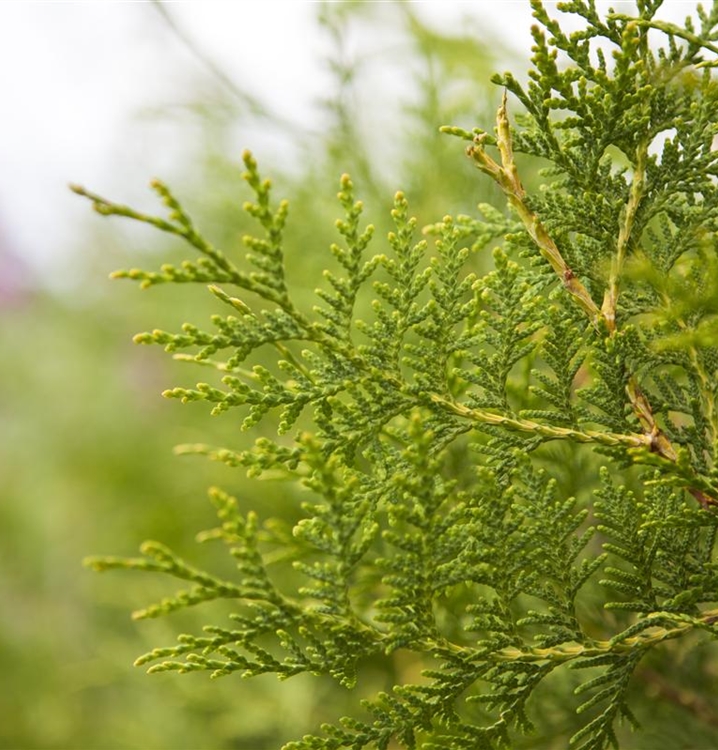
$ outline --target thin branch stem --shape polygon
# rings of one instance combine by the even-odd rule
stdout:
[[[561,663],[610,654],[624,654],[652,647],[684,635],[693,630],[705,630],[712,634],[716,634],[716,621],[718,621],[718,609],[702,613],[699,618],[672,612],[653,612],[645,616],[646,629],[630,637],[607,640],[588,639],[584,642],[567,642],[547,648],[537,647],[518,648],[514,647],[506,647],[487,654],[481,651],[480,658],[500,662],[544,662],[549,661]],[[470,659],[473,649],[442,640],[438,642],[433,641],[425,644],[425,651],[439,651],[443,649]],[[657,622],[652,627],[649,621]]]
[[[486,153],[484,145],[486,138],[486,134],[477,135],[466,153],[476,162],[479,169],[493,178],[502,190],[513,207],[542,255],[549,263],[558,276],[569,293],[586,313],[593,324],[597,326],[601,317],[601,311],[586,288],[566,262],[554,241],[535,213],[528,208],[525,201],[526,193],[520,180],[514,159],[507,110],[507,96],[505,91],[497,115],[497,141],[502,163],[498,163]]]
[[[293,129],[294,125],[274,112],[268,111],[266,106],[238,86],[232,79],[207,53],[203,51],[185,30],[180,25],[166,6],[167,4],[158,0],[151,0],[153,7],[160,15],[167,26],[175,36],[208,71],[211,75],[221,83],[243,107],[253,115],[287,130]]]
[[[458,416],[483,424],[498,426],[513,430],[539,435],[547,439],[565,439],[580,443],[597,443],[609,446],[623,445],[635,448],[651,448],[651,442],[648,436],[640,434],[622,434],[587,430],[583,431],[535,422],[531,420],[507,417],[480,409],[473,408],[448,400],[441,396],[434,394],[431,398],[432,402],[453,413]]]
[[[616,244],[616,252],[611,265],[608,287],[605,293],[601,313],[612,336],[616,330],[616,311],[619,293],[620,280],[638,208],[645,192],[645,183],[647,156],[647,143],[643,142],[638,147],[636,153],[636,163],[631,185],[629,197],[622,213],[622,219]]]

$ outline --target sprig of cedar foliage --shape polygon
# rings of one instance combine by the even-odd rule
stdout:
[[[592,1],[574,0],[557,6],[584,19],[584,28],[567,36],[539,0],[532,0],[535,17],[533,66],[526,86],[507,73],[496,80],[525,107],[518,130],[510,125],[506,95],[498,113],[496,133],[446,129],[470,141],[469,156],[505,193],[512,217],[481,205],[482,218],[447,217],[425,231],[436,239],[434,253],[418,235],[404,195],[396,194],[388,243],[377,254],[349,176],[341,179],[339,237],[313,310],[300,309],[284,276],[286,201],[275,204],[251,154],[244,154],[245,178],[255,197],[244,208],[257,222],[258,234],[245,237],[245,262],[211,245],[164,184],[152,184],[169,211],[168,219],[145,215],[77,187],[101,214],[126,216],[179,237],[200,253],[198,259],[148,272],[134,269],[113,274],[148,285],[200,281],[231,311],[213,317],[210,331],[186,323],[178,333],[155,330],[135,337],[218,371],[218,379],[164,392],[171,399],[208,401],[214,414],[239,408],[245,430],[277,414],[279,437],[239,451],[196,445],[179,448],[246,469],[252,477],[278,471],[293,477],[312,493],[291,539],[217,488],[209,491],[221,524],[199,538],[224,542],[237,563],[238,575],[231,582],[193,567],[156,542],[145,543],[142,558],[91,558],[94,569],[127,568],[165,573],[191,586],[134,614],[146,619],[219,598],[235,600],[232,625],[207,625],[203,636],[181,635],[176,646],[155,649],[137,660],[152,671],[209,671],[211,675],[325,673],[351,688],[368,657],[389,658],[399,648],[428,661],[422,680],[374,697],[362,711],[286,748],[495,748],[511,746],[513,734],[531,732],[544,680],[558,669],[588,670],[576,691],[581,721],[570,743],[585,750],[617,746],[616,720],[636,721],[627,699],[631,678],[644,656],[666,642],[696,632],[718,635],[718,568],[715,558],[718,493],[718,348],[715,270],[718,221],[718,87],[712,75],[718,41],[718,2],[681,28],[656,19],[660,1],[641,0],[636,18],[614,13],[601,18]],[[587,475],[577,498],[559,490],[566,468],[549,463],[554,442],[565,444],[579,461],[583,443],[606,464],[596,485]],[[543,192],[525,192],[515,154],[539,156],[548,164]],[[279,549],[306,582],[294,590],[273,574],[270,552]],[[469,271],[471,254],[500,240],[492,272],[480,278]],[[268,346],[277,353],[275,367],[244,364]]]

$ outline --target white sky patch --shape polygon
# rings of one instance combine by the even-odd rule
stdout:
[[[127,1],[43,2],[1,0],[0,13],[0,251],[10,249],[39,269],[60,273],[72,257],[72,245],[81,246],[88,206],[69,192],[66,183],[77,182],[128,201],[144,195],[148,179],[160,174],[181,157],[188,127],[139,116],[143,111],[186,103],[197,87],[218,85],[167,27],[152,3]],[[316,21],[318,4],[299,0],[244,0],[240,2],[202,1],[167,2],[166,7],[199,47],[244,90],[267,103],[279,115],[298,124],[298,129],[311,129],[319,113],[316,103],[326,91],[327,75],[322,62],[330,48]],[[429,0],[412,4],[419,16],[446,32],[475,28],[487,39],[495,35],[529,65],[531,15],[528,0]],[[662,16],[679,22],[696,4],[674,0],[666,2]],[[632,4],[620,2],[598,4],[626,11]]]

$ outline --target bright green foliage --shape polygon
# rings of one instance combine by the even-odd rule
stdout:
[[[347,175],[340,180],[338,234],[313,310],[300,309],[285,278],[284,254],[308,250],[284,246],[287,202],[276,204],[251,155],[245,154],[245,178],[255,197],[243,207],[258,223],[243,261],[210,245],[164,185],[153,186],[170,211],[168,220],[137,213],[78,188],[102,214],[127,216],[178,236],[200,253],[199,259],[153,272],[117,272],[146,286],[169,282],[202,282],[232,313],[213,317],[210,331],[186,323],[179,334],[156,330],[135,337],[218,371],[213,381],[165,391],[166,397],[211,403],[213,414],[239,410],[243,430],[276,419],[279,437],[238,451],[195,445],[179,447],[261,475],[288,477],[304,487],[307,499],[293,531],[240,509],[236,500],[217,488],[209,491],[221,524],[199,538],[225,542],[240,571],[231,581],[194,568],[157,542],[145,543],[140,559],[94,558],[87,563],[96,569],[129,568],[166,573],[192,586],[135,614],[149,618],[219,598],[236,602],[231,624],[208,625],[203,636],[181,635],[177,646],[158,648],[137,660],[156,671],[294,675],[303,672],[330,676],[346,687],[360,686],[363,665],[409,653],[424,671],[357,706],[357,712],[286,748],[509,748],[534,727],[546,689],[561,690],[578,713],[571,745],[585,750],[619,746],[620,719],[637,724],[630,702],[632,680],[651,653],[672,659],[671,640],[718,635],[718,565],[714,546],[718,522],[718,350],[716,285],[718,212],[718,86],[711,75],[718,50],[718,3],[681,29],[655,18],[661,2],[639,1],[638,16],[599,16],[591,0],[558,4],[585,21],[584,29],[567,36],[539,0],[532,1],[538,24],[528,86],[509,74],[496,78],[526,109],[511,127],[506,96],[498,113],[496,133],[445,129],[470,141],[468,154],[507,196],[509,217],[482,205],[483,218],[447,217],[425,230],[436,246],[419,237],[404,194],[395,195],[392,231],[378,253]],[[524,152],[546,160],[546,189],[528,195],[518,174]],[[493,246],[494,270],[480,278],[471,271],[472,254]],[[291,562],[295,577],[274,573]],[[261,349],[264,364],[246,365]]]

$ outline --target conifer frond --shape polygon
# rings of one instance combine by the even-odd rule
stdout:
[[[203,282],[228,315],[214,315],[210,331],[186,322],[179,333],[157,330],[137,335],[136,342],[159,344],[181,361],[205,364],[218,380],[165,390],[166,397],[210,403],[214,415],[237,408],[245,430],[273,419],[279,436],[233,450],[197,444],[176,449],[242,468],[252,477],[281,477],[302,486],[304,500],[289,526],[238,511],[236,500],[218,489],[210,492],[221,523],[198,540],[224,542],[238,569],[231,581],[194,567],[158,543],[146,543],[142,558],[91,558],[87,564],[98,570],[125,568],[168,574],[191,586],[135,614],[150,618],[219,599],[232,602],[231,623],[214,624],[137,659],[154,671],[295,675],[329,675],[347,688],[360,682],[366,662],[390,664],[401,654],[412,661],[411,679],[398,678],[355,713],[285,746],[286,750],[393,748],[500,749],[547,723],[539,708],[545,690],[558,690],[577,713],[570,747],[599,750],[624,743],[623,721],[636,726],[630,687],[645,659],[674,659],[671,643],[718,636],[716,538],[718,531],[718,338],[715,333],[718,212],[718,87],[714,81],[718,4],[682,28],[659,19],[660,1],[641,0],[636,16],[600,13],[592,0],[559,3],[557,10],[580,18],[583,27],[569,35],[541,0],[531,0],[536,20],[532,64],[527,85],[509,73],[495,79],[506,89],[493,135],[482,129],[443,128],[469,143],[468,157],[502,192],[511,215],[480,204],[480,216],[444,216],[419,235],[405,194],[395,194],[388,238],[375,238],[347,174],[340,179],[338,233],[310,310],[286,274],[288,203],[273,201],[270,185],[247,152],[244,177],[254,197],[244,205],[258,228],[244,239],[244,261],[221,251],[202,235],[174,195],[161,183],[153,184],[170,217],[148,216],[79,188],[101,214],[124,216],[181,238],[201,257],[151,272],[134,269],[114,274],[148,286],[169,282]],[[524,153],[547,163],[542,191],[526,189]],[[473,256],[491,248],[493,269],[479,274]],[[509,93],[526,109],[515,113]]]

